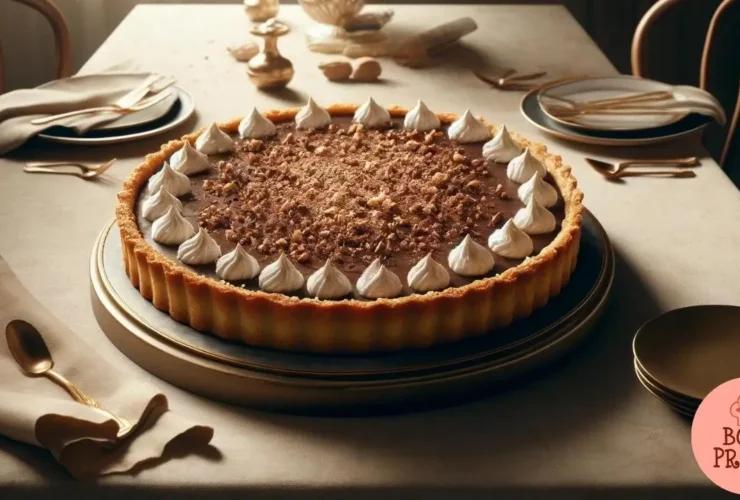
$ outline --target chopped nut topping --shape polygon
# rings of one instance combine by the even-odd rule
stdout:
[[[372,208],[376,208],[380,207],[386,198],[386,197],[385,193],[380,193],[380,194],[371,198],[367,200],[367,205]]]
[[[411,140],[406,143],[406,149],[413,151],[415,151],[419,149],[421,145],[420,143],[414,140]]]
[[[449,175],[439,172],[438,172],[433,175],[431,179],[431,183],[435,186],[440,186],[446,183],[449,179]]]
[[[502,219],[503,218],[501,213],[497,212],[491,219],[489,223],[489,227],[495,227]]]
[[[299,264],[318,265],[329,257],[337,264],[345,263],[347,269],[368,265],[378,256],[391,266],[399,251],[407,252],[413,262],[428,252],[447,251],[468,233],[477,238],[485,238],[489,231],[503,221],[502,211],[509,216],[523,205],[517,200],[512,202],[506,190],[516,189],[472,150],[453,143],[440,130],[424,133],[393,128],[384,130],[367,129],[360,124],[342,125],[334,123],[328,130],[296,131],[291,124],[279,124],[275,137],[236,141],[236,152],[224,160],[211,162],[216,168],[214,174],[203,181],[198,223],[212,232],[221,231],[226,240],[240,243],[270,258],[284,250]]]

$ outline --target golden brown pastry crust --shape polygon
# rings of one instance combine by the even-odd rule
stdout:
[[[148,180],[168,157],[182,146],[184,140],[194,141],[202,130],[163,145],[159,151],[149,155],[133,170],[118,196],[116,218],[122,240],[125,269],[132,283],[146,299],[178,321],[227,339],[276,349],[330,353],[359,353],[424,347],[480,335],[511,323],[514,319],[528,316],[558,294],[568,281],[575,267],[580,243],[583,195],[569,167],[563,165],[561,157],[548,153],[546,146],[531,142],[516,134],[511,134],[519,145],[529,148],[533,155],[544,163],[559,187],[565,204],[565,215],[560,231],[551,243],[538,254],[519,265],[493,277],[484,278],[464,286],[425,294],[370,301],[349,300],[325,301],[243,289],[199,274],[160,254],[144,239],[137,224],[135,210],[138,194]],[[299,108],[268,111],[265,116],[276,123],[294,119]],[[336,104],[327,108],[331,115],[352,115],[358,105]],[[235,134],[240,120],[236,119],[222,124],[224,131]],[[403,117],[408,110],[400,107],[390,107],[391,116]],[[443,123],[454,121],[458,115],[437,114]]]

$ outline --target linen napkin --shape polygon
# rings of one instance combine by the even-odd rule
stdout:
[[[60,125],[72,128],[81,134],[95,127],[118,119],[122,115],[114,112],[99,113],[74,117],[44,125],[33,125],[30,121],[47,115],[112,104],[117,100],[152,76],[152,73],[102,73],[76,76],[53,81],[33,89],[22,89],[0,95],[0,156],[20,146],[30,138],[47,128]]]
[[[136,426],[136,430],[124,440],[116,442],[118,424],[100,411],[76,402],[60,387],[45,377],[28,377],[23,373],[10,352],[3,334],[0,339],[0,435],[48,449],[59,463],[78,479],[88,479],[107,474],[127,472],[138,467],[153,466],[173,457],[201,451],[208,446],[213,436],[213,428],[197,424],[169,410],[167,398],[152,388],[132,380],[130,376],[116,370],[29,294],[0,255],[0,326],[4,332],[6,325],[14,319],[23,319],[36,327],[46,341],[54,361],[54,369],[66,377],[103,407],[119,417],[123,417]]]

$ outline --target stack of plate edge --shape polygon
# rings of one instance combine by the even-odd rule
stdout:
[[[649,374],[642,365],[636,355],[634,358],[634,368],[637,379],[648,392],[665,404],[678,413],[692,419],[701,401],[697,399],[674,390],[662,384],[655,378]]]

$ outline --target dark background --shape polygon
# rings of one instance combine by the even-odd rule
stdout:
[[[9,0],[0,0],[0,38],[6,53],[9,89],[34,86],[53,78],[54,71],[53,39],[49,28],[40,16],[26,7]],[[683,0],[679,9],[656,28],[650,44],[655,48],[656,57],[652,58],[657,78],[678,83],[698,83],[698,65],[710,12],[719,4],[719,0]],[[458,3],[564,4],[622,73],[630,73],[630,46],[637,22],[656,0],[471,0]],[[137,3],[144,3],[137,0],[55,0],[67,19],[72,35],[75,69],[81,66]],[[148,3],[242,3],[236,0],[149,0]],[[429,0],[425,2],[417,0],[368,2],[372,4],[415,3],[456,3],[452,1]],[[281,4],[297,3],[294,0],[281,0]]]

